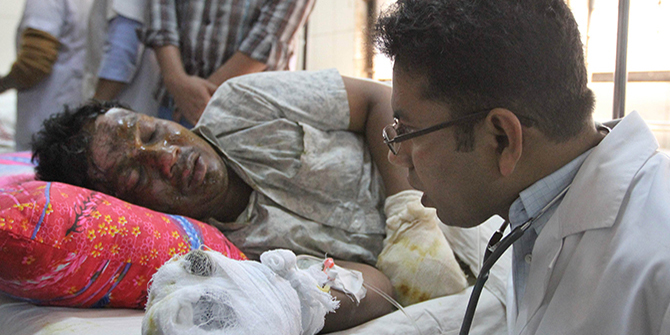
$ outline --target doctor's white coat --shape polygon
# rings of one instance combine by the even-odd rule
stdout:
[[[657,141],[640,116],[635,111],[619,123],[592,152],[580,169],[564,199],[539,235],[534,248],[528,283],[517,313],[513,295],[508,295],[508,327],[511,334],[670,334],[670,182],[670,157],[658,151]]]

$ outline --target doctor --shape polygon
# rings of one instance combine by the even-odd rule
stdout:
[[[670,334],[670,164],[669,156],[658,151],[658,143],[638,113],[630,113],[613,130],[595,124],[592,118],[594,95],[587,87],[587,73],[577,24],[563,0],[509,0],[487,1],[455,0],[401,0],[377,22],[378,44],[384,53],[394,59],[393,104],[396,120],[383,131],[392,163],[409,168],[409,184],[425,192],[422,203],[436,207],[439,218],[448,225],[472,228],[496,213],[515,227],[531,221],[531,226],[513,246],[513,268],[508,299],[508,326],[511,334]]]

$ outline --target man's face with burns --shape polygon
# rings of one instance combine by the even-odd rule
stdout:
[[[89,177],[93,180],[93,188],[135,204],[159,211],[202,219],[209,217],[225,197],[228,186],[228,173],[223,160],[207,142],[177,123],[151,117],[120,108],[114,108],[96,118],[94,123],[88,124],[85,130],[91,134]]]

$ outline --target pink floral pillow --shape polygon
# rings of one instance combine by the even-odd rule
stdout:
[[[172,257],[202,247],[218,251],[233,259],[246,259],[245,255],[231,243],[216,229],[204,223],[180,216],[164,214],[131,204],[101,193],[61,183],[36,181],[24,176],[0,176],[0,291],[13,297],[37,304],[77,307],[111,307],[144,308],[147,296],[147,285],[152,276],[161,265]]]

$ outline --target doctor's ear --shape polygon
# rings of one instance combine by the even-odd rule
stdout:
[[[501,175],[507,177],[513,173],[522,154],[523,140],[523,135],[521,123],[514,113],[504,108],[494,108],[488,115],[486,119],[488,130],[495,138],[495,150],[498,168]]]

